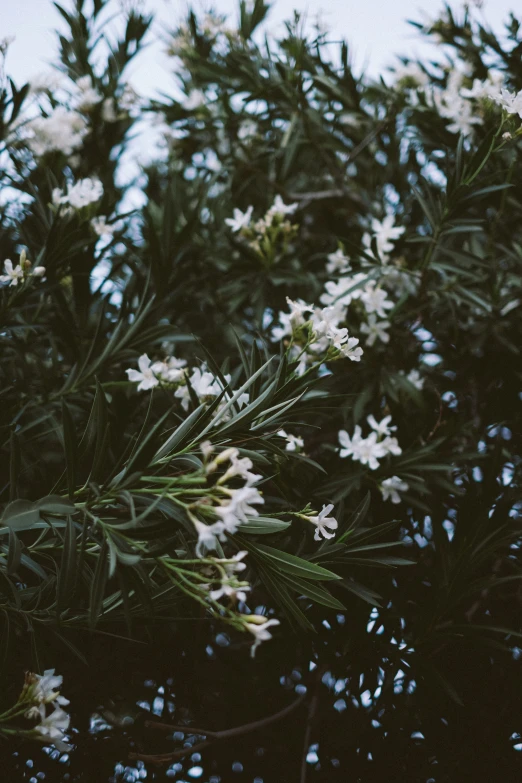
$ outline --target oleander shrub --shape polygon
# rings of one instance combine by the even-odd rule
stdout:
[[[363,674],[375,700],[401,672],[406,683],[433,683],[459,702],[459,683],[451,673],[456,659],[486,647],[492,665],[510,657],[520,636],[520,481],[522,285],[522,34],[515,16],[497,36],[472,11],[444,9],[440,17],[416,26],[436,43],[431,61],[401,60],[377,81],[353,70],[347,45],[319,29],[307,33],[297,16],[277,38],[264,38],[265,2],[240,2],[237,26],[215,13],[191,13],[166,42],[177,86],[172,95],[144,99],[127,82],[126,69],[152,34],[151,18],[135,7],[122,11],[109,0],[76,1],[57,7],[62,23],[56,69],[29,85],[15,85],[8,77],[7,41],[0,97],[1,422],[0,623],[4,672],[61,664],[59,656],[82,654],[82,638],[106,632],[149,641],[178,619],[209,618],[253,653],[270,635],[313,638],[322,621],[343,612],[344,660],[355,681]],[[48,670],[42,679],[30,674],[17,709],[0,726],[10,730],[31,710],[40,736],[59,743],[68,725],[61,713],[47,724],[61,679]]]

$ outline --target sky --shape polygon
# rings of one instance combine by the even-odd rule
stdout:
[[[268,31],[276,31],[279,25],[297,9],[313,21],[319,13],[329,29],[348,40],[356,65],[374,75],[378,75],[392,62],[396,53],[414,55],[428,51],[415,31],[406,23],[405,19],[419,19],[419,9],[433,18],[442,6],[441,0],[348,0],[273,0],[267,27]],[[51,0],[0,0],[0,38],[16,36],[9,50],[6,66],[7,71],[19,85],[47,68],[56,50],[54,30],[60,19]],[[130,75],[131,84],[143,94],[152,95],[157,89],[168,91],[173,84],[167,68],[167,61],[153,44],[140,58]],[[138,0],[145,8],[156,12],[156,30],[161,33],[167,28],[173,28],[190,4],[184,0]],[[499,30],[509,11],[522,0],[486,0],[482,14],[495,30]],[[219,12],[235,18],[237,14],[238,0],[214,0],[208,3],[198,0],[194,4],[196,8],[207,9],[210,5]],[[462,2],[453,0],[452,7],[462,7]],[[66,8],[72,0],[60,0]]]

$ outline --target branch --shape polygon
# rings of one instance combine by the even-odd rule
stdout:
[[[222,740],[245,734],[265,727],[287,716],[303,703],[308,694],[304,693],[291,704],[274,714],[265,718],[236,727],[220,731],[216,731],[183,725],[168,724],[155,721],[145,721],[145,727],[164,731],[179,731],[189,734],[206,736],[214,740]],[[198,752],[212,743],[208,739],[203,742],[170,753],[148,755],[137,753],[128,754],[130,760],[140,760],[157,764],[167,763],[191,753]]]

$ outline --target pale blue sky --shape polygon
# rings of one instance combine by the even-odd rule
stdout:
[[[319,12],[331,31],[349,39],[357,66],[367,67],[372,74],[377,74],[392,62],[394,53],[412,54],[425,52],[424,45],[411,27],[406,24],[405,18],[419,18],[419,8],[431,16],[437,14],[442,5],[440,0],[337,0],[273,0],[267,30],[275,30],[282,20],[289,17],[295,7],[313,20]],[[50,0],[0,0],[1,18],[0,37],[15,35],[16,39],[10,48],[7,63],[7,70],[19,84],[45,67],[45,62],[52,59],[55,48],[55,39],[52,31],[60,19]],[[171,84],[166,61],[158,48],[150,47],[134,68],[131,81],[137,89],[150,95],[157,88],[167,90]],[[157,30],[173,27],[190,3],[185,0],[141,0],[143,7],[157,12]],[[495,29],[499,29],[509,10],[517,6],[521,0],[488,0],[482,13]],[[238,3],[234,0],[216,0],[207,3],[200,0],[194,4],[196,8],[215,7],[219,12],[236,16]],[[451,4],[455,9],[463,6],[460,0],[453,0]],[[68,0],[62,0],[63,5],[68,6]]]

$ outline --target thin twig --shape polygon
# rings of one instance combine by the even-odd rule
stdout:
[[[303,744],[303,751],[301,764],[300,783],[306,783],[307,771],[307,758],[313,724],[315,717],[319,696],[320,685],[324,671],[322,667],[318,672],[312,697],[309,706]]]
[[[305,700],[307,693],[300,695],[294,702],[273,715],[236,727],[220,731],[216,731],[189,726],[176,725],[153,721],[145,721],[145,727],[166,731],[180,731],[184,733],[209,737],[213,741],[227,739],[245,734],[265,727],[285,717],[296,709]],[[128,754],[131,760],[141,760],[152,763],[160,764],[177,759],[194,752],[198,752],[209,745],[212,741],[206,740],[204,742],[169,753],[148,755],[137,753]]]

